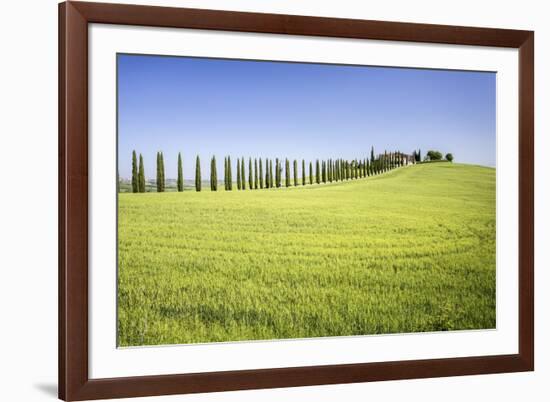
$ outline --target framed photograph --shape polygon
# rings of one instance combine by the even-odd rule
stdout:
[[[65,401],[527,371],[534,370],[533,260],[534,32],[526,31],[112,4],[70,2],[59,5],[59,397]]]

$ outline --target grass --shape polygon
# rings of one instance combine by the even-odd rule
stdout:
[[[119,226],[118,333],[120,346],[231,341],[495,328],[496,229],[495,170],[491,168],[446,163],[417,165],[398,169],[383,175],[344,183],[255,191],[119,194]]]

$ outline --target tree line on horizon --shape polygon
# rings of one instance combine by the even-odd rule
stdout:
[[[308,172],[305,159],[301,159],[301,172],[299,172],[297,159],[292,160],[275,158],[275,166],[272,159],[253,158],[249,157],[247,162],[244,157],[236,159],[236,190],[257,189],[265,189],[317,184],[359,179],[380,174],[409,163],[417,163],[422,161],[420,149],[414,150],[411,156],[398,151],[388,152],[375,156],[374,147],[371,147],[370,158],[347,160],[343,158],[323,160],[315,159],[315,169],[312,161],[307,162]],[[145,172],[143,158],[139,153],[139,163],[135,149],[132,153],[132,193],[145,193]],[[157,152],[156,169],[156,192],[165,192],[165,170],[163,152]],[[227,155],[224,159],[224,191],[233,191],[233,178],[231,157]],[[210,191],[218,191],[218,182],[216,156],[212,156],[210,163]],[[181,152],[178,152],[176,190],[180,192],[184,190],[183,165]],[[200,155],[196,155],[195,172],[195,190],[199,193],[202,189],[202,181]]]

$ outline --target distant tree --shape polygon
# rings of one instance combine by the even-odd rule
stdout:
[[[138,174],[137,159],[135,150],[133,150],[132,155],[132,192],[134,193],[139,193]]]
[[[272,159],[270,159],[269,164],[269,188],[273,188],[274,186],[273,169],[273,163]]]
[[[211,166],[210,179],[211,191],[217,191],[217,174],[216,159],[214,155],[211,160]]]
[[[313,166],[311,160],[309,163],[309,182],[311,186],[313,183]]]
[[[326,183],[326,163],[323,159],[323,161],[321,161],[321,181],[324,183]]]
[[[253,169],[252,161],[251,157],[249,157],[249,174],[248,178],[249,184],[249,189],[254,189]]]
[[[227,170],[227,157],[224,157],[224,190],[228,190]]]
[[[373,145],[372,147],[371,145],[371,156],[370,160],[373,161],[375,160],[374,149]]]
[[[417,161],[420,162],[422,161],[422,157],[421,150],[420,147],[417,153]]]
[[[278,189],[281,185],[281,182],[280,163],[278,158],[276,158],[275,175],[275,185]]]
[[[287,157],[285,160],[285,183],[286,187],[290,187],[291,183],[290,163]]]
[[[240,160],[241,159],[237,158],[237,189],[240,190],[241,190],[241,173],[240,164]]]
[[[257,190],[258,188],[258,159],[256,158],[254,158],[254,189]]]
[[[332,159],[329,159],[328,161],[327,174],[328,178],[327,176],[329,182],[332,183],[333,179],[333,164]]]
[[[231,191],[232,191],[233,187],[232,176],[232,167],[231,158],[229,155],[227,158],[228,182],[228,190]]]
[[[139,159],[139,163],[138,184],[138,191],[141,193],[145,193],[146,189],[145,182],[145,178],[144,167],[143,158],[141,154],[140,154]]]
[[[306,174],[305,161],[306,160],[302,159],[302,185],[305,186],[306,184]]]
[[[320,164],[318,158],[316,161],[316,183],[319,184],[321,183],[321,179]]]
[[[443,156],[441,152],[439,151],[434,150],[430,150],[427,152],[427,156],[428,160],[433,161],[437,161],[442,160]]]
[[[262,189],[264,188],[263,171],[262,160],[260,157],[259,162],[259,185],[260,189]]]
[[[241,189],[244,190],[246,189],[246,184],[245,165],[245,160],[243,156],[241,159]]]
[[[448,153],[445,155],[445,159],[449,162],[453,162],[454,158],[452,153]]]
[[[258,163],[256,157],[254,160],[254,189],[258,189],[259,188],[258,173]]]
[[[156,159],[156,184],[157,192],[161,192],[162,191],[161,180],[161,167],[160,156],[160,152],[157,152]]]
[[[266,160],[266,180],[265,178],[266,184],[266,188],[271,188],[272,186],[272,175],[271,170],[272,172],[272,165],[271,160],[267,159]]]
[[[367,177],[372,176],[371,168],[369,159],[367,157],[366,165],[367,173]]]
[[[201,190],[201,173],[200,158],[197,154],[196,161],[196,166],[195,183],[195,187],[197,192],[200,192]]]
[[[296,158],[293,163],[294,182],[294,186],[298,186],[298,166]]]
[[[183,171],[182,162],[181,153],[178,153],[178,169],[177,188],[178,192],[182,192],[183,190],[183,183],[184,185],[183,176]]]

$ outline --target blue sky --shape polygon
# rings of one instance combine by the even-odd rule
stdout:
[[[421,147],[423,155],[430,149],[453,153],[457,162],[496,166],[496,73],[356,66],[133,55],[118,55],[118,144],[120,177],[131,177],[131,154],[133,149],[143,154],[147,178],[155,178],[156,151],[163,151],[167,178],[176,178],[177,152],[183,153],[185,179],[194,177],[195,156],[200,154],[203,177],[208,177],[210,156],[217,155],[218,177],[222,177],[224,155],[230,155],[234,165],[237,157],[280,158],[298,159],[359,158],[368,157],[372,144],[377,152],[399,150],[409,153]]]

